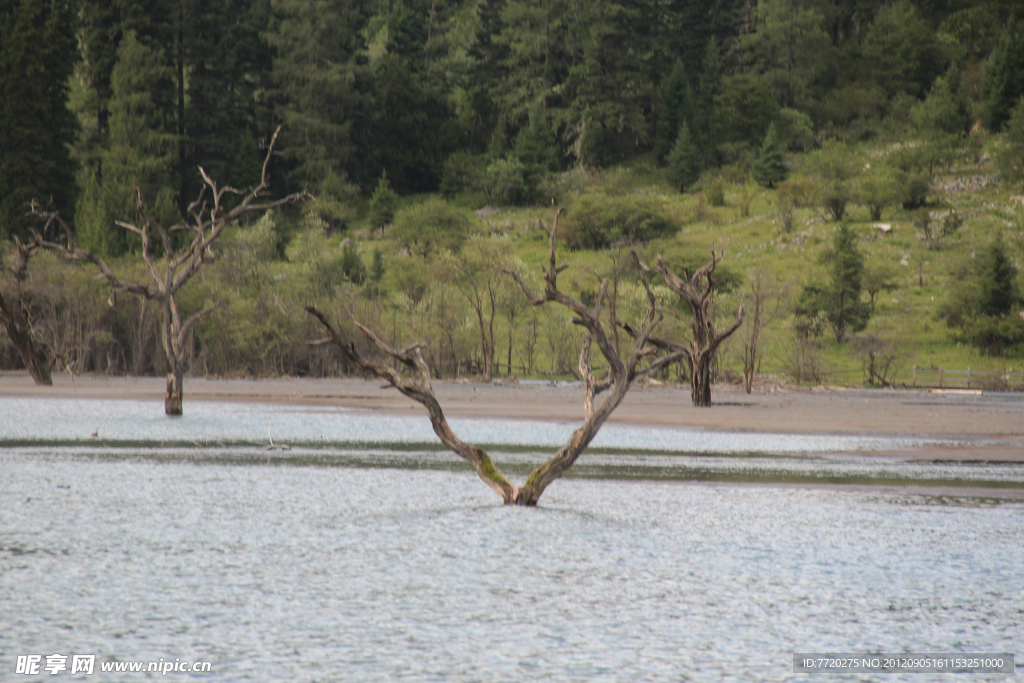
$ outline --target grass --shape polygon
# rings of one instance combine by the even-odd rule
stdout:
[[[1024,366],[1024,359],[993,358],[956,342],[952,332],[939,317],[939,309],[957,283],[952,272],[959,261],[980,253],[1001,232],[1019,268],[1024,251],[1023,208],[1008,189],[991,186],[980,191],[930,197],[930,211],[956,210],[966,220],[957,233],[944,239],[939,249],[929,250],[908,211],[889,207],[880,221],[891,225],[892,231],[885,234],[874,228],[866,207],[850,204],[846,220],[859,236],[859,246],[868,263],[889,263],[897,272],[896,289],[879,293],[876,311],[865,331],[898,342],[904,350],[898,380],[909,381],[911,366],[987,370]],[[803,285],[827,279],[819,256],[830,246],[837,223],[827,220],[822,209],[805,206],[796,208],[793,231],[785,233],[777,215],[776,193],[751,184],[726,184],[724,207],[710,207],[698,191],[683,195],[668,188],[662,173],[649,159],[644,158],[604,174],[615,182],[617,190],[653,195],[681,227],[675,237],[657,240],[646,246],[645,257],[651,261],[657,253],[710,257],[711,250],[724,253],[722,265],[745,281],[754,268],[762,268],[789,289],[791,300]],[[540,225],[549,226],[553,213],[550,207],[507,208],[494,217],[473,220],[480,234],[510,234],[517,256],[536,272],[547,262],[547,237]],[[559,259],[570,266],[560,281],[575,295],[582,289],[597,290],[597,274],[609,274],[615,250],[570,252],[560,246]],[[825,341],[822,356],[832,370],[831,381],[840,384],[862,384],[861,364],[851,344]],[[791,321],[784,316],[765,332],[766,354],[761,367],[765,373],[781,373],[786,369],[785,349],[794,343]],[[367,267],[374,247],[381,249],[390,259],[401,258],[386,232],[383,239],[370,235],[358,242]],[[944,178],[992,175],[995,171],[989,163],[968,165],[960,164]],[[737,375],[741,367],[737,336],[723,349],[722,362]],[[744,285],[719,297],[718,314],[732,316]],[[483,199],[479,195],[467,195],[454,202],[469,210]],[[877,151],[865,145],[852,151],[866,159],[879,156]],[[749,200],[749,215],[742,215],[743,199]],[[505,332],[499,324],[498,349],[505,348],[500,338]],[[548,362],[540,343],[541,366]],[[408,205],[423,199],[416,197],[403,200]]]

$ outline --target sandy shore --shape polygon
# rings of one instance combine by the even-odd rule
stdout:
[[[958,446],[935,446],[883,455],[936,460],[1024,462],[1024,395],[970,395],[916,391],[879,391],[832,389],[746,394],[731,385],[714,388],[712,409],[699,409],[691,407],[688,386],[633,388],[609,422],[695,428],[719,431],[931,437],[974,442]],[[267,402],[306,405],[333,405],[377,411],[422,414],[423,408],[382,383],[358,380],[231,380],[185,379],[185,410],[201,410],[202,401]],[[564,420],[579,420],[582,412],[582,388],[529,383],[507,384],[438,381],[433,385],[446,414],[459,417]],[[0,396],[162,400],[164,391],[163,378],[82,377],[56,376],[53,387],[36,387],[26,373],[0,373]]]

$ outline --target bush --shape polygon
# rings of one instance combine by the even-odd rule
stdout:
[[[836,221],[841,221],[844,217],[847,203],[851,200],[853,179],[857,173],[857,163],[852,157],[850,150],[846,146],[833,142],[827,142],[820,150],[810,155],[807,164],[808,170],[815,178],[817,186],[817,201],[832,217]]]
[[[412,252],[419,254],[425,259],[437,251],[448,249],[457,252],[469,234],[472,224],[465,212],[442,200],[433,199],[429,201],[403,209],[396,215],[393,225],[393,232],[397,240]]]
[[[724,186],[721,178],[715,177],[708,182],[706,192],[708,203],[714,207],[721,207],[725,206],[725,199]]]
[[[643,242],[673,234],[678,230],[678,226],[661,206],[650,197],[633,195],[610,197],[598,191],[587,191],[577,200],[567,221],[569,228],[567,242],[571,249],[600,249],[622,243]]]
[[[895,175],[887,169],[881,167],[871,169],[860,177],[853,189],[853,197],[856,202],[869,208],[871,220],[876,221],[881,220],[884,209],[901,201],[902,193]]]
[[[1003,181],[1009,186],[1016,185],[1017,189],[1021,189],[1021,183],[1024,179],[1024,98],[1021,99],[1011,113],[1009,120],[1005,123],[1002,144],[997,151],[996,160]]]
[[[485,174],[486,164],[484,157],[475,157],[465,152],[455,152],[445,160],[440,187],[440,193],[447,199],[451,199],[464,192],[480,189],[479,180]]]
[[[366,269],[359,256],[356,250],[350,244],[343,247],[340,265],[341,270],[345,278],[350,282],[360,285],[364,284],[367,278]]]
[[[521,204],[527,201],[531,193],[526,181],[526,168],[518,158],[510,156],[493,161],[487,168],[484,177],[484,191],[489,201],[495,204],[504,206]]]
[[[329,235],[347,230],[350,223],[356,219],[357,213],[353,204],[359,193],[358,187],[347,182],[344,176],[328,170],[319,186],[314,200],[303,204],[302,212],[310,221],[314,216],[324,222]]]

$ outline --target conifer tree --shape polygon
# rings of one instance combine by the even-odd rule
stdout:
[[[997,44],[985,69],[981,86],[981,98],[983,105],[983,122],[988,129],[998,133],[1010,116],[1011,111],[1024,93],[1024,37],[1016,25],[1016,19],[1012,14],[1000,40]]]
[[[135,187],[139,188],[155,219],[167,224],[177,223],[174,202],[176,184],[174,176],[175,135],[166,129],[168,123],[165,109],[160,106],[158,92],[171,73],[161,51],[140,43],[132,30],[122,40],[118,52],[118,60],[112,72],[108,145],[100,154],[102,173],[86,173],[85,190],[79,204],[81,215],[77,221],[83,247],[104,255],[118,255],[130,248],[129,232],[115,225],[116,221],[135,222],[137,201]]]
[[[221,183],[242,187],[260,173],[263,159],[256,140],[265,132],[258,129],[256,108],[259,93],[265,91],[272,62],[272,53],[261,37],[269,20],[269,3],[249,0],[175,0],[180,9],[181,71],[177,76],[185,79],[185,97],[184,120],[181,128],[184,156],[179,162],[184,197],[192,197],[201,185],[201,179],[196,170],[199,165]]]
[[[398,207],[398,196],[391,188],[386,171],[383,171],[369,204],[369,222],[372,228],[379,229],[383,232],[383,228],[392,222]]]
[[[759,153],[751,168],[751,176],[761,187],[773,188],[788,177],[788,170],[785,164],[782,147],[777,138],[775,126],[773,123],[769,128]]]
[[[1012,112],[1010,117],[1004,126],[1002,146],[998,151],[996,159],[1003,182],[1009,185],[1015,184],[1020,190],[1020,184],[1024,179],[1024,98],[1023,96]]]
[[[672,70],[664,79],[659,90],[658,105],[657,136],[655,150],[660,160],[668,153],[683,121],[688,122],[691,134],[698,138],[697,114],[694,96],[686,70],[681,60],[677,60]]]
[[[537,102],[530,111],[529,123],[517,135],[513,146],[512,155],[522,163],[524,171],[525,195],[532,195],[543,175],[560,169],[561,163],[560,145],[547,113],[542,102]]]
[[[980,281],[980,290],[979,313],[988,316],[1002,316],[1013,312],[1014,308],[1021,300],[1016,283],[1017,270],[1006,253],[1006,248],[1001,238],[996,238],[989,247],[984,258]]]
[[[358,30],[358,7],[350,0],[328,0],[312,3],[301,0],[280,0],[274,3],[276,12],[267,32],[267,39],[276,51],[271,78],[272,86],[268,94],[274,107],[276,117],[283,123],[281,149],[291,166],[290,175],[292,182],[300,186],[317,187],[330,169],[341,176],[353,149],[351,130],[355,110],[360,98],[355,86],[356,67],[355,54],[360,44]]]
[[[843,341],[848,331],[856,332],[864,329],[871,315],[869,303],[861,301],[865,268],[863,256],[857,248],[856,235],[847,225],[842,224],[835,235],[832,248],[823,254],[822,259],[830,274],[830,281],[826,286],[814,285],[806,286],[800,296],[796,309],[798,315],[812,318],[823,311],[833,329],[837,343]]]
[[[678,135],[667,160],[669,180],[678,191],[686,191],[699,179],[702,165],[700,153],[691,136],[688,122],[684,119],[680,125]]]
[[[77,49],[74,33],[72,3],[62,0],[9,0],[0,4],[5,19],[0,27],[0,145],[0,238],[13,234],[27,236],[32,225],[25,216],[31,201],[35,199],[68,216],[72,215],[75,195],[74,168],[69,149],[78,131],[77,121],[68,107],[68,83],[77,59]]]

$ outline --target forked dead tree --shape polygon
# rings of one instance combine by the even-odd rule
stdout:
[[[690,324],[692,335],[688,346],[678,341],[650,337],[646,342],[670,353],[682,355],[690,369],[692,404],[697,407],[709,407],[711,403],[711,366],[715,353],[722,342],[737,330],[743,322],[744,310],[741,305],[738,309],[736,319],[723,331],[716,331],[710,310],[714,297],[712,274],[721,257],[712,252],[711,261],[694,272],[692,276],[684,269],[682,279],[669,269],[662,256],[658,256],[656,268],[652,269],[642,263],[634,251],[633,256],[638,269],[642,272],[656,271],[661,274],[670,289],[687,303],[692,313],[689,320],[670,310],[658,308],[659,312],[666,313]],[[627,325],[622,325],[635,339],[639,339],[639,332]]]
[[[24,284],[27,277],[28,264],[33,251],[43,245],[38,238],[26,244],[14,235],[14,250],[11,254],[11,263],[7,264],[7,269],[13,274],[14,286],[10,300],[6,299],[0,289],[0,318],[9,338],[19,353],[34,382],[38,385],[52,385],[51,372],[53,363],[46,356],[33,340],[28,303],[25,299]]]
[[[662,318],[643,272],[639,274],[648,294],[649,309],[635,331],[633,347],[625,358],[617,353],[601,321],[601,310],[607,294],[607,280],[603,280],[594,307],[589,307],[558,290],[557,277],[567,266],[556,265],[555,247],[558,217],[557,212],[551,228],[549,243],[549,266],[543,269],[545,288],[543,294],[534,297],[524,279],[512,271],[503,271],[518,282],[532,305],[555,302],[571,310],[575,315],[572,322],[587,329],[578,361],[580,373],[585,382],[584,422],[552,457],[533,470],[521,487],[513,483],[497,468],[488,454],[478,447],[461,441],[450,428],[431,387],[430,370],[421,353],[422,342],[403,349],[394,349],[367,327],[354,320],[356,327],[383,353],[399,362],[414,374],[410,379],[389,366],[364,357],[352,342],[344,339],[321,312],[311,306],[305,309],[320,321],[329,337],[316,343],[333,343],[352,364],[388,382],[406,396],[424,405],[436,434],[446,446],[473,466],[479,477],[509,505],[535,506],[545,489],[573,465],[626,395],[633,381],[658,371],[683,357],[683,352],[672,352],[640,368],[641,361],[657,353],[657,349],[649,344],[650,335]],[[609,366],[604,377],[596,379],[591,369],[590,352],[595,342]],[[605,398],[596,406],[593,399],[606,392]]]
[[[170,416],[182,415],[184,355],[190,332],[198,320],[213,310],[217,305],[208,306],[183,320],[176,301],[176,294],[200,269],[204,263],[215,258],[211,247],[225,228],[247,213],[264,211],[309,197],[307,192],[296,193],[275,201],[257,203],[260,193],[269,186],[268,169],[280,127],[270,141],[262,168],[260,183],[246,192],[227,186],[222,188],[200,167],[203,185],[198,197],[188,206],[186,222],[168,228],[147,215],[141,191],[136,189],[141,226],[119,221],[117,225],[140,236],[142,245],[141,257],[147,266],[151,279],[150,284],[126,280],[116,275],[104,260],[75,246],[72,230],[58,214],[33,207],[33,212],[45,219],[44,236],[55,222],[63,231],[67,243],[43,242],[44,246],[59,251],[66,259],[91,263],[99,269],[99,279],[105,279],[113,290],[110,301],[113,306],[116,293],[125,292],[159,302],[162,313],[161,338],[166,360],[166,376],[165,413]],[[175,232],[191,232],[192,240],[182,247],[175,247]],[[151,243],[154,233],[162,245],[163,256],[159,259],[154,256]],[[236,206],[230,209],[225,206],[226,197],[242,197]]]

